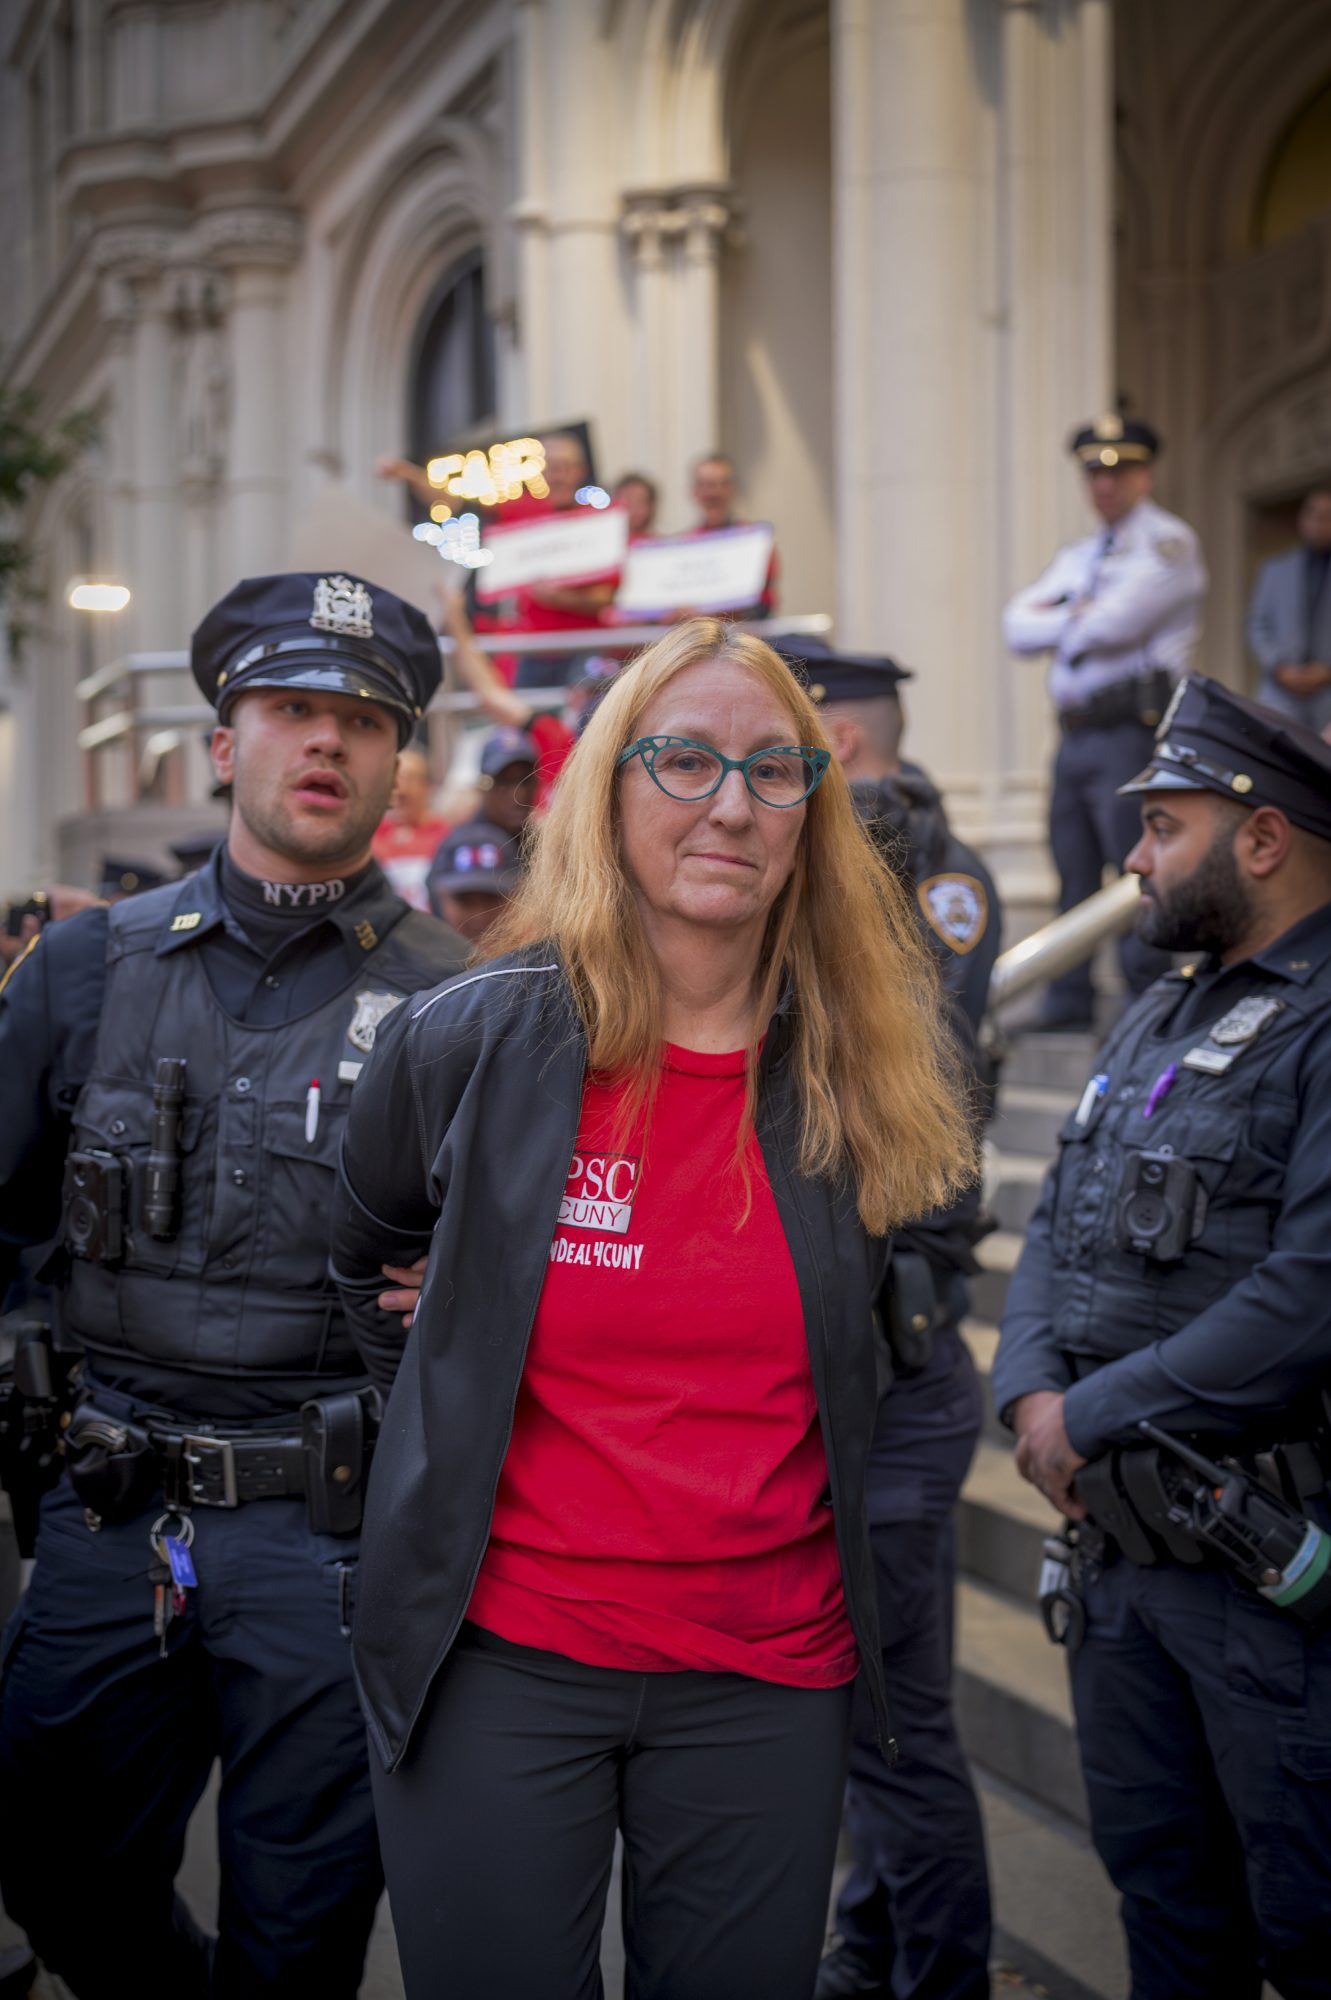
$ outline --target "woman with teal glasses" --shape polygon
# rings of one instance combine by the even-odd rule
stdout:
[[[893,1226],[946,1200],[971,1170],[970,1141],[948,1066],[932,967],[900,889],[864,834],[804,687],[763,642],[702,618],[675,629],[617,676],[568,763],[491,957],[393,1015],[354,1091],[333,1257],[367,1366],[390,1394],[366,1516],[354,1656],[377,1755],[376,1807],[408,1995],[592,2000],[616,1828],[624,1838],[624,1928],[631,2000],[809,2000],[817,1967],[840,1815],[853,1679],[863,1671],[889,1743],[861,1481],[877,1398],[871,1314]],[[411,1330],[375,1305],[383,1259],[405,1266],[428,1249],[429,1263]]]

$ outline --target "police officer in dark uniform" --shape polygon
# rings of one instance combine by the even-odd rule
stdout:
[[[956,1735],[951,1696],[952,1605],[955,1574],[952,1514],[981,1430],[982,1404],[974,1366],[958,1327],[968,1307],[965,1273],[973,1271],[980,1196],[971,1190],[954,1208],[898,1235],[882,1308],[889,1333],[894,1381],[880,1404],[868,1469],[868,1500],[887,1676],[902,1751],[890,1771],[877,1744],[870,1715],[857,1707],[846,1803],[855,1864],[838,1901],[839,1945],[822,1961],[816,2000],[856,1995],[913,2000],[979,2000],[989,1992],[990,1903],[982,1824],[974,1788]],[[995,886],[979,856],[951,832],[940,796],[923,770],[899,756],[904,719],[899,687],[911,675],[888,657],[834,653],[818,642],[791,640],[781,649],[802,668],[864,820],[911,892],[956,1012],[958,1038],[970,1052],[982,1016],[1002,925]]]
[[[1258,1996],[1264,1976],[1288,2000],[1331,1994],[1331,1445],[1331,748],[1301,726],[1200,678],[1187,680],[1160,729],[1149,765],[1126,789],[1140,798],[1143,832],[1126,865],[1143,879],[1139,929],[1148,944],[1201,955],[1143,995],[1106,1045],[1067,1125],[1012,1284],[994,1376],[995,1399],[1018,1436],[1018,1467],[1075,1526],[1042,1588],[1051,1621],[1066,1640],[1095,1845],[1122,1897],[1136,2000]],[[1203,1471],[1175,1449],[1201,1451]]]
[[[244,581],[210,612],[193,637],[192,671],[220,715],[211,754],[235,801],[228,842],[189,878],[44,930],[0,995],[0,1190],[11,1242],[58,1236],[59,1342],[84,1355],[61,1479],[43,1500],[33,1579],[9,1630],[0,1708],[0,1888],[43,1959],[80,1995],[354,1995],[381,1887],[362,1722],[348,1661],[360,1506],[378,1412],[326,1270],[328,1219],[347,1104],[380,1022],[409,995],[458,969],[466,952],[447,927],[408,908],[370,858],[370,841],[391,793],[396,761],[440,679],[436,637],[420,612],[356,577],[285,575]],[[188,1820],[219,1757],[220,1935],[204,1939],[173,1889]]]

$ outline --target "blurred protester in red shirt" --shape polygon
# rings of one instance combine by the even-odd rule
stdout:
[[[612,489],[612,502],[627,512],[630,542],[647,538],[654,533],[659,494],[657,484],[645,474],[631,471],[623,473]]]
[[[735,510],[737,483],[734,463],[726,454],[714,451],[697,458],[693,468],[693,498],[700,516],[691,532],[695,534],[711,533],[745,524]],[[773,616],[777,608],[778,557],[773,548],[761,597],[756,604],[737,608],[725,614],[729,619],[758,620]],[[690,608],[682,607],[673,612],[670,622],[679,623],[699,614]]]
[[[596,625],[612,601],[620,579],[616,569],[588,582],[571,585],[551,583],[532,584],[518,591],[511,629],[526,632],[566,632]],[[582,444],[572,433],[556,433],[545,439],[545,479],[550,491],[546,499],[515,502],[503,515],[504,520],[527,520],[578,508],[577,494],[588,484],[590,472]],[[583,655],[554,652],[550,654],[519,654],[513,685],[519,688],[553,686],[580,677]]]
[[[509,738],[519,734],[535,753],[535,784],[527,786],[528,811],[545,812],[555,780],[576,740],[574,729],[558,713],[536,709],[507,683],[494,661],[477,646],[461,592],[440,586],[438,626],[454,642],[453,662],[459,678],[477,697],[483,709]],[[487,817],[496,817],[488,805],[481,805]],[[492,777],[490,792],[497,790],[496,780]]]
[[[427,755],[421,746],[409,745],[399,756],[395,785],[388,811],[372,838],[372,852],[397,892],[416,909],[428,911],[430,906],[425,884],[431,861],[448,830],[448,821],[432,812],[432,792]]]

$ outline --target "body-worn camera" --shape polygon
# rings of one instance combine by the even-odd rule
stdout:
[[[71,1254],[92,1262],[112,1263],[124,1253],[126,1174],[125,1164],[109,1151],[91,1149],[70,1154],[66,1159],[63,1188],[64,1218],[64,1243]]]
[[[1188,1162],[1165,1152],[1134,1152],[1126,1163],[1118,1199],[1118,1246],[1161,1263],[1179,1260],[1204,1224],[1207,1198],[1195,1168]]]

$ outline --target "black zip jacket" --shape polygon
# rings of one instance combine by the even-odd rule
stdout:
[[[349,1322],[371,1376],[389,1395],[365,1516],[353,1658],[373,1743],[388,1770],[401,1761],[432,1682],[462,1623],[485,1550],[523,1366],[578,1129],[586,1063],[585,1039],[556,952],[538,947],[451,979],[403,1007],[380,1029],[374,1054],[353,1091],[332,1228],[332,1272],[343,1291]],[[803,1303],[847,1604],[884,1745],[890,1750],[863,1479],[877,1405],[872,1307],[885,1271],[888,1243],[865,1234],[850,1192],[799,1176],[796,1166],[797,1113],[787,1059],[789,1037],[783,1004],[765,1037],[757,1132]],[[413,1327],[376,1307],[382,1262],[410,1263],[429,1248],[429,1262]]]

